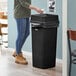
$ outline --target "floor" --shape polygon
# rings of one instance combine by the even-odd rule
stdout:
[[[62,65],[59,63],[58,62],[55,68],[43,69],[36,68],[32,66],[32,58],[30,56],[26,55],[26,57],[29,63],[28,65],[22,65],[14,63],[14,57],[13,59],[11,50],[7,49],[2,50],[2,53],[0,55],[0,76],[62,76]]]

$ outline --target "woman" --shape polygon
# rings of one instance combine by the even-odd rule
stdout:
[[[31,14],[31,9],[37,11],[39,13],[43,13],[43,11],[39,8],[32,5],[31,4],[31,0],[14,0],[14,15],[17,25],[18,34],[16,42],[16,50],[13,54],[13,55],[15,58],[15,62],[21,64],[28,64],[27,60],[26,59],[23,55],[22,50],[21,52],[22,48],[22,47],[27,38],[29,34],[29,27],[30,25],[29,18]]]

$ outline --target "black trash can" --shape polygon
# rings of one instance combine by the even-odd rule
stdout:
[[[57,27],[59,26],[59,22],[58,15],[46,14],[34,14],[36,15],[32,15],[31,18],[32,32],[32,59],[33,65],[34,67],[43,68],[43,69],[55,67],[56,57],[56,53],[57,39]]]

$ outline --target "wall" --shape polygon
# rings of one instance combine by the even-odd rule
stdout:
[[[76,30],[76,0],[68,0],[68,28],[72,28],[72,29]],[[72,66],[72,71],[71,76],[76,76],[76,65],[74,63]],[[76,42],[72,42],[72,49],[75,49],[76,47]],[[68,56],[68,61],[69,59],[69,54]],[[73,45],[73,43],[74,43],[74,44]],[[69,62],[68,63],[69,65]]]
[[[14,21],[13,14],[13,0],[9,0],[8,3],[8,20],[9,30],[8,28],[9,35],[8,39],[9,45],[9,47],[15,48],[15,42],[17,33],[15,19]],[[62,31],[61,33],[62,29],[62,16],[61,18],[62,12],[62,6],[61,8],[62,4],[62,1],[60,0],[56,0],[56,10],[55,14],[58,14],[59,16],[60,23],[58,29],[58,34],[57,47],[57,58],[60,58],[61,60],[62,56],[62,36],[61,38],[62,34]],[[49,13],[47,7],[47,0],[39,0],[41,1],[36,0],[32,0],[32,4],[37,6],[43,9],[48,13]],[[30,35],[26,41],[26,42],[23,47],[23,50],[28,51],[32,51],[31,44],[31,33]],[[32,10],[32,14],[35,14],[37,12],[33,11]],[[31,31],[31,30],[30,29],[30,31]]]

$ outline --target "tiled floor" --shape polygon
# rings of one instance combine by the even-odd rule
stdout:
[[[0,76],[62,76],[62,68],[61,64],[57,63],[57,66],[54,68],[44,69],[34,68],[32,65],[32,58],[30,56],[26,55],[27,59],[29,63],[28,65],[22,65],[14,63],[14,57],[13,59],[11,49],[9,52],[8,50],[10,49],[6,49],[2,51],[2,54],[0,54]]]

